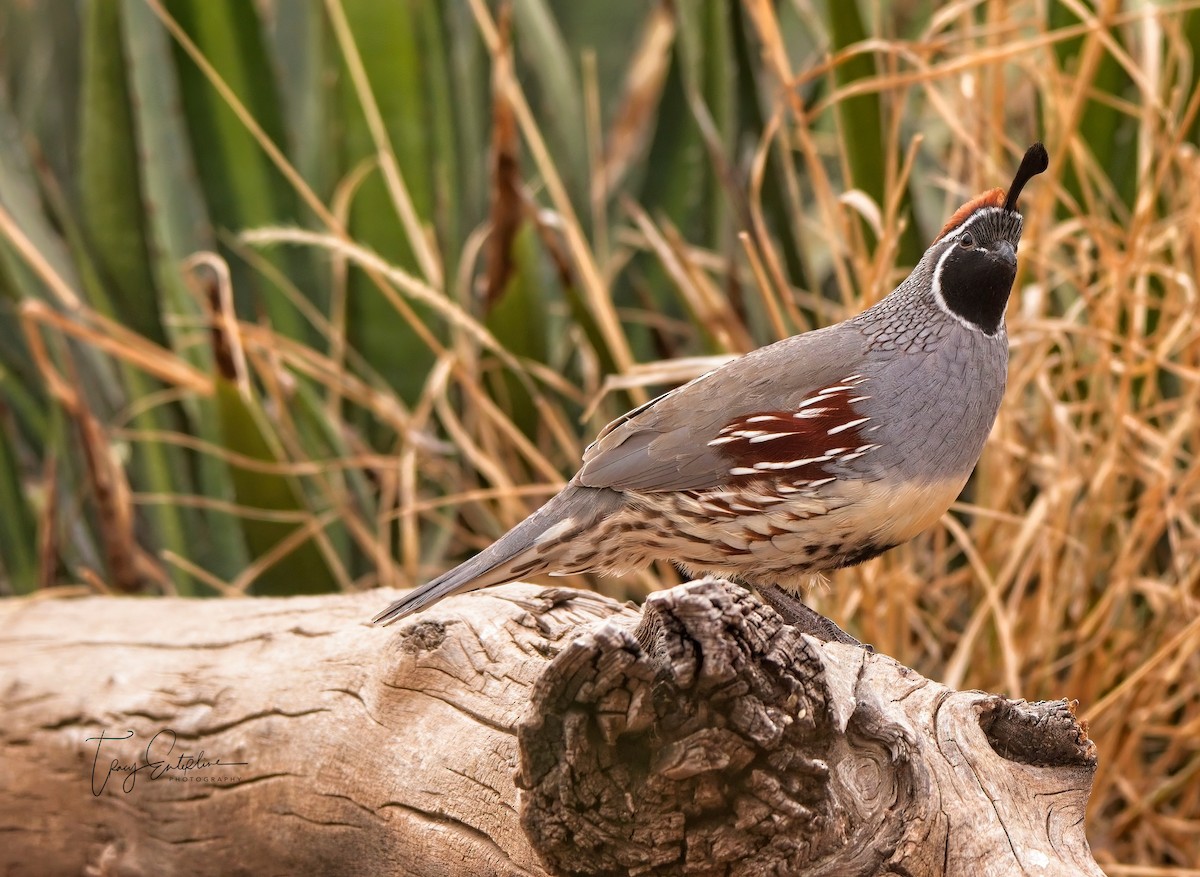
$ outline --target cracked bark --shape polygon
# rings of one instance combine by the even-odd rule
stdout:
[[[881,655],[801,637],[746,590],[705,579],[652,596],[641,613],[588,593],[514,585],[450,600],[394,628],[377,629],[364,622],[390,596],[380,593],[253,601],[112,600],[0,602],[0,684],[7,718],[0,733],[0,871],[14,874],[226,874],[230,873],[860,875],[1100,875],[1083,836],[1082,819],[1095,766],[1095,751],[1066,703],[1025,704],[977,692],[952,692]],[[187,754],[245,763],[152,775],[114,773],[99,796],[91,792],[113,759],[140,765],[152,736],[166,727],[179,735],[170,756],[160,742],[150,761]],[[97,763],[95,735],[134,737],[104,743]]]

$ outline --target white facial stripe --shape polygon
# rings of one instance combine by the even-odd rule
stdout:
[[[981,331],[981,328],[964,319],[950,308],[943,297],[941,287],[941,275],[944,263],[957,245],[953,244],[942,253],[935,266],[932,281],[932,289],[935,301],[945,313],[969,329]]]

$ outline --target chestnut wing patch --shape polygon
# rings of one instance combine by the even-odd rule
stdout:
[[[871,418],[857,411],[855,404],[870,398],[860,390],[865,379],[858,375],[853,375],[838,383],[821,389],[800,401],[792,411],[773,410],[747,414],[728,422],[708,444],[730,460],[730,476],[779,477],[816,486],[834,478],[830,464],[849,462],[879,447],[863,437],[873,429]]]

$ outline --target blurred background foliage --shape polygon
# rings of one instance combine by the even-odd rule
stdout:
[[[956,206],[979,190],[1006,183],[1027,143],[1044,138],[1053,164],[1028,190],[1021,276],[1009,319],[1013,353],[1007,404],[969,491],[934,531],[815,590],[814,601],[868,642],[941,680],[1033,698],[1077,697],[1102,753],[1088,836],[1111,874],[1188,875],[1200,859],[1200,328],[1196,282],[1200,267],[1199,4],[1121,0],[993,0],[961,3],[726,0],[508,0],[3,0],[0,24],[0,593],[72,587],[123,593],[282,594],[416,584],[485,545],[555,491],[576,467],[582,447],[609,418],[735,353],[854,313],[894,287]],[[625,597],[678,579],[665,567],[598,587]]]

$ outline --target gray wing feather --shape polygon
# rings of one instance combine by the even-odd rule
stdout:
[[[666,491],[701,488],[719,483],[728,470],[728,464],[713,449],[706,446],[706,440],[697,439],[698,446],[689,438],[694,434],[690,426],[670,431],[641,430],[625,435],[620,443],[609,443],[584,464],[576,478],[577,482],[586,486],[605,486],[620,490]]]
[[[584,463],[573,481],[584,486],[653,492],[710,488],[721,485],[729,479],[729,462],[717,449],[707,445],[730,420],[758,411],[787,410],[806,396],[846,376],[861,364],[866,346],[861,332],[847,323],[797,336],[758,349],[651,401],[609,425],[585,452]]]

